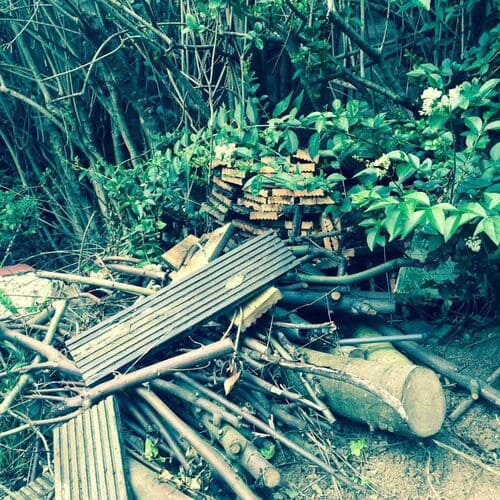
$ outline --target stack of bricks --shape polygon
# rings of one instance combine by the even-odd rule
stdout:
[[[207,201],[201,208],[220,224],[230,221],[244,232],[255,235],[260,234],[271,228],[279,231],[282,236],[302,236],[324,229],[321,217],[326,205],[332,204],[333,200],[322,189],[304,190],[294,190],[276,187],[270,183],[255,193],[243,189],[248,180],[257,173],[250,168],[235,168],[216,161],[212,166],[211,190]],[[317,163],[311,159],[307,151],[300,150],[291,157],[288,173],[299,174],[304,178],[313,178],[317,172]],[[271,178],[277,171],[273,165],[274,157],[262,157],[259,162],[265,165],[257,172],[262,176]]]

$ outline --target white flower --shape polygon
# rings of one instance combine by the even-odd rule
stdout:
[[[462,83],[448,92],[451,110],[455,109],[460,101],[460,95],[462,87]]]
[[[236,149],[236,143],[231,143],[227,144],[215,145],[215,156],[216,160],[219,160],[223,162],[230,163],[233,155]]]
[[[419,113],[422,115],[429,115],[431,114],[434,103],[442,96],[442,92],[438,89],[432,87],[428,87],[430,88],[425,89],[421,95],[422,103],[422,109]]]
[[[472,236],[464,239],[466,247],[470,249],[472,252],[476,253],[480,251],[481,249],[481,240],[479,237],[475,236],[476,237]]]
[[[376,168],[378,167],[386,170],[390,167],[391,163],[391,161],[387,154],[383,154],[383,155],[373,162],[372,161],[372,166]]]

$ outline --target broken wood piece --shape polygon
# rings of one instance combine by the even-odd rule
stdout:
[[[114,397],[111,396],[67,422],[54,429],[54,487],[56,500],[83,500],[91,498],[102,498],[108,500],[126,500],[130,498],[124,467],[124,456],[120,433],[120,425],[118,408]]]
[[[230,176],[226,174],[226,175],[223,174],[221,179],[227,183],[232,184],[239,186],[243,186],[245,183],[245,179],[243,178]]]
[[[238,178],[243,179],[247,176],[247,172],[236,168],[223,168],[222,171],[222,178],[224,179],[225,175],[233,178]]]
[[[255,235],[261,235],[266,233],[268,229],[260,227],[247,221],[245,221],[241,219],[233,219],[232,224],[236,227],[250,234]]]
[[[174,281],[179,279],[192,273],[203,267],[216,258],[220,256],[226,245],[233,233],[234,228],[231,223],[225,225],[202,237],[199,241],[194,252],[189,255],[179,270],[170,274],[170,278]]]
[[[193,273],[175,281],[150,297],[119,312],[67,341],[66,345],[79,368],[86,383],[91,385],[113,374],[150,353],[156,348],[186,333],[191,329],[230,308],[235,307],[296,265],[296,260],[291,252],[276,235],[268,232],[246,242]]]
[[[432,370],[410,364],[400,364],[377,362],[354,358],[347,358],[303,348],[301,350],[310,364],[332,368],[366,379],[392,395],[402,403],[408,422],[403,421],[395,411],[375,396],[358,387],[341,381],[337,381],[318,376],[322,388],[333,411],[350,419],[366,423],[371,427],[407,435],[426,437],[436,434],[441,428],[444,421],[446,406],[443,390],[437,376]],[[299,384],[300,380],[296,378],[292,382]]]
[[[302,221],[300,225],[300,229],[307,230],[313,229],[314,225],[315,224],[311,221]],[[293,221],[285,221],[285,228],[288,229],[292,229],[293,227]]]
[[[46,472],[41,475],[15,492],[11,492],[6,498],[10,500],[47,500],[52,497],[54,489],[53,477],[52,474]]]
[[[169,264],[173,268],[177,270],[181,267],[185,260],[187,255],[191,250],[195,246],[199,243],[199,238],[193,235],[188,235],[182,240],[167,251],[162,254],[161,258]]]
[[[225,205],[229,207],[231,206],[232,202],[231,198],[230,198],[221,192],[216,189],[212,188],[211,192],[211,196],[212,196]]]
[[[292,156],[292,158],[302,161],[309,162],[318,162],[319,158],[319,155],[317,155],[313,158],[312,159],[308,151],[304,149],[298,149]]]
[[[264,314],[279,301],[282,297],[280,290],[274,287],[269,287],[257,295],[241,306],[237,311],[234,321],[234,325],[242,332],[249,328],[252,325]]]
[[[218,210],[221,214],[226,215],[230,208],[230,203],[228,206],[226,203],[222,202],[216,197],[215,197],[212,192],[208,197],[208,201],[214,208]]]

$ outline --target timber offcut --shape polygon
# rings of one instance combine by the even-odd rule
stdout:
[[[239,304],[294,267],[297,261],[292,253],[276,235],[269,231],[248,241],[211,262],[192,274],[175,281],[157,293],[126,309],[67,341],[67,346],[88,385],[92,385],[141,359],[156,348],[180,336],[205,321]]]

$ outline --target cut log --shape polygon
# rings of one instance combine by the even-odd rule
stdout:
[[[316,376],[327,398],[328,404],[335,413],[356,421],[367,423],[370,427],[411,436],[426,437],[435,434],[440,430],[444,420],[446,407],[443,389],[436,374],[429,369],[409,364],[400,364],[376,362],[359,359],[341,357],[308,349],[301,349],[310,364],[333,368],[364,378],[384,389],[401,402],[408,417],[407,425],[395,411],[371,393],[347,383]],[[300,387],[300,379],[292,374],[294,387]]]
[[[396,349],[394,347],[390,342],[385,342],[381,343],[366,343],[358,345],[357,347],[364,350],[366,354],[366,359],[373,361],[378,361],[386,363],[403,364],[413,364],[410,360]],[[351,331],[354,337],[376,337],[380,336],[380,333],[366,324],[354,322],[355,323],[351,323]]]

